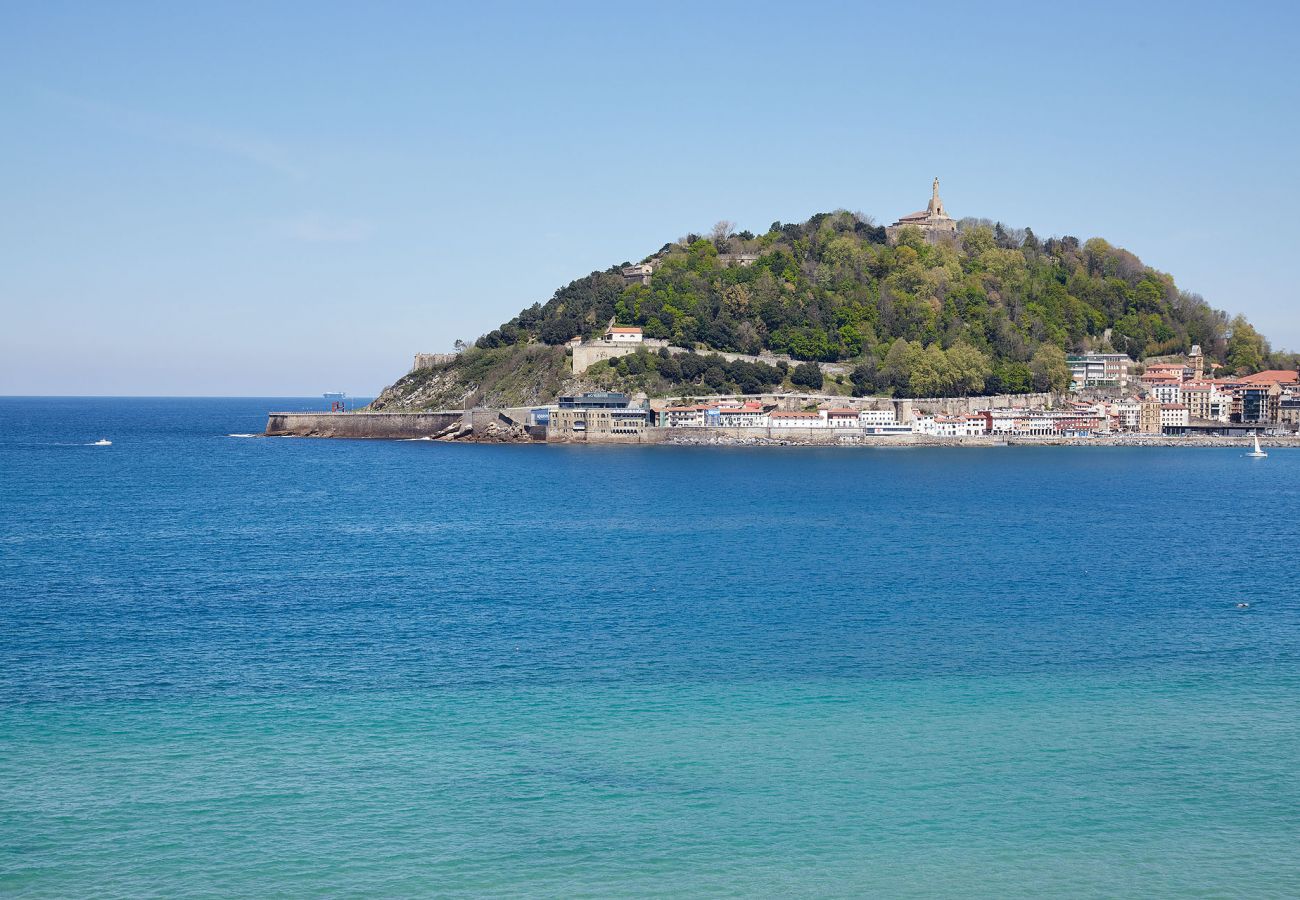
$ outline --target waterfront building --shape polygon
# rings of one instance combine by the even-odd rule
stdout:
[[[1279,401],[1279,423],[1290,426],[1294,429],[1300,427],[1300,394],[1282,395]]]
[[[820,411],[774,411],[768,415],[770,426],[774,428],[825,428],[827,424],[824,412]]]
[[[640,407],[624,406],[561,406],[549,413],[548,437],[554,436],[570,438],[586,435],[604,436],[609,435],[634,435],[642,432],[650,425],[650,414],[648,409]]]
[[[1161,403],[1157,400],[1148,398],[1141,401],[1139,405],[1139,432],[1149,434],[1161,434]]]
[[[747,403],[739,407],[719,407],[718,412],[718,426],[723,427],[765,427],[768,423],[768,414],[760,404],[754,403]]]
[[[1034,410],[1025,408],[989,409],[986,418],[986,429],[988,433],[1006,436],[1050,436],[1057,433],[1054,413],[1043,410]]]
[[[859,426],[864,427],[893,425],[897,424],[897,419],[893,408],[885,410],[862,410],[858,412]]]
[[[1231,395],[1220,391],[1214,381],[1187,381],[1183,386],[1182,401],[1187,406],[1190,420],[1227,421],[1231,408]]]
[[[558,405],[560,409],[603,409],[628,407],[631,398],[625,393],[602,391],[594,391],[576,395],[562,396],[558,399]]]
[[[707,423],[707,413],[711,407],[701,404],[669,407],[661,411],[660,420],[663,426],[672,428],[685,427],[704,427]]]
[[[1069,411],[1062,411],[1053,415],[1053,423],[1057,432],[1066,436],[1090,436],[1098,432],[1105,432],[1109,423],[1109,418],[1102,412],[1095,408],[1083,408]]]
[[[1140,427],[1140,404],[1135,398],[1114,403],[1112,410],[1118,429],[1124,431],[1138,431]]]
[[[1264,384],[1243,384],[1236,389],[1230,415],[1231,421],[1246,424],[1261,424],[1278,423],[1280,414],[1281,388],[1276,382]]]
[[[892,244],[896,243],[899,233],[905,227],[914,227],[920,230],[926,240],[932,243],[955,238],[957,231],[956,221],[947,214],[939,195],[939,180],[936,176],[932,185],[932,197],[926,209],[902,217],[892,225],[886,228],[887,241]]]
[[[1189,423],[1188,408],[1185,404],[1160,404],[1160,431],[1164,434],[1183,434],[1186,430]]]
[[[974,416],[963,416],[937,417],[933,419],[932,432],[935,436],[956,438],[983,435],[985,431],[986,423],[984,417],[976,415]]]
[[[833,408],[825,410],[826,418],[828,426],[834,428],[860,428],[860,417],[859,410],[843,408]]]

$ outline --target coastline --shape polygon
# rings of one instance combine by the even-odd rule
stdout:
[[[719,447],[797,447],[890,448],[1061,446],[1072,447],[1249,448],[1249,438],[1196,435],[1170,436],[1136,433],[1117,433],[1084,437],[1009,435],[986,435],[951,437],[915,434],[897,435],[864,434],[854,429],[798,429],[694,427],[648,428],[636,434],[588,434],[560,437],[542,428],[503,424],[496,415],[481,417],[492,421],[465,422],[466,416],[457,410],[426,413],[269,413],[265,436],[492,444],[633,445]],[[1262,436],[1259,441],[1264,448],[1300,448],[1300,434],[1281,436]]]
[[[811,441],[788,438],[740,437],[725,435],[697,435],[677,437],[659,442],[667,446],[797,446],[895,448],[969,447],[974,448],[1007,447],[1128,447],[1249,449],[1251,445],[1246,439],[1221,437],[1140,435],[1119,435],[1071,438],[1044,436],[980,436],[948,438],[930,436],[888,437],[841,435],[839,441]],[[1267,437],[1259,439],[1262,448],[1300,448],[1300,435],[1289,437]]]

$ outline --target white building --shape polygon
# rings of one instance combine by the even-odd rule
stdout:
[[[834,408],[824,410],[828,426],[834,428],[851,428],[856,429],[860,427],[860,420],[859,411],[852,409]]]
[[[1138,431],[1140,427],[1140,404],[1135,400],[1126,400],[1115,403],[1112,408],[1112,413],[1115,417],[1116,425],[1121,431]]]
[[[985,433],[985,422],[982,416],[956,416],[954,417],[936,417],[930,420],[931,431],[929,433],[939,437],[955,438],[981,435]]]
[[[706,423],[706,414],[710,407],[703,405],[667,407],[660,414],[660,420],[664,427],[703,427]]]
[[[720,427],[767,427],[769,420],[767,412],[760,406],[753,406],[748,405],[740,407],[719,407],[718,412],[718,423]]]
[[[620,344],[639,344],[643,342],[643,332],[640,327],[612,326],[606,331],[605,339],[610,342]]]
[[[779,428],[824,428],[828,426],[824,411],[773,411],[768,416],[770,427]]]
[[[1184,400],[1183,393],[1183,387],[1181,382],[1157,382],[1149,386],[1149,394],[1163,405],[1174,405],[1183,404]]]
[[[1044,410],[1034,410],[1019,408],[997,409],[988,411],[991,417],[991,433],[998,435],[1023,436],[1050,436],[1058,432],[1055,414]]]
[[[1162,404],[1160,410],[1160,423],[1162,432],[1171,429],[1184,430],[1189,424],[1188,408],[1182,404]]]
[[[897,424],[895,413],[892,408],[887,410],[865,410],[859,411],[858,416],[860,427],[864,427],[893,425]]]

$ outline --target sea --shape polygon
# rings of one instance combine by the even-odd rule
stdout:
[[[1300,895],[1300,450],[1275,449],[1262,461],[1240,449],[507,446],[257,437],[269,409],[321,408],[320,399],[0,398],[0,897],[1294,897]]]

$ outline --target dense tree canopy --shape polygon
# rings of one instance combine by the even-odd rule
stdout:
[[[1136,256],[1101,239],[1052,238],[1042,242],[1030,231],[965,219],[955,241],[930,244],[917,229],[903,229],[895,246],[887,244],[884,231],[859,215],[841,211],[816,215],[801,225],[774,222],[766,234],[735,233],[730,223],[718,223],[710,237],[691,235],[658,251],[650,284],[626,284],[616,267],[576,280],[476,342],[481,349],[534,341],[558,345],[576,336],[597,336],[610,320],[642,326],[647,337],[665,339],[679,347],[755,354],[768,351],[807,361],[849,361],[854,392],[926,396],[1059,389],[1068,383],[1065,351],[1115,350],[1136,358],[1186,352],[1194,343],[1235,371],[1254,371],[1270,363],[1270,347],[1242,317],[1231,320],[1196,295],[1180,291],[1170,276],[1145,266]],[[736,383],[724,367],[715,366],[711,381]],[[711,384],[708,370],[698,373],[702,385]]]

